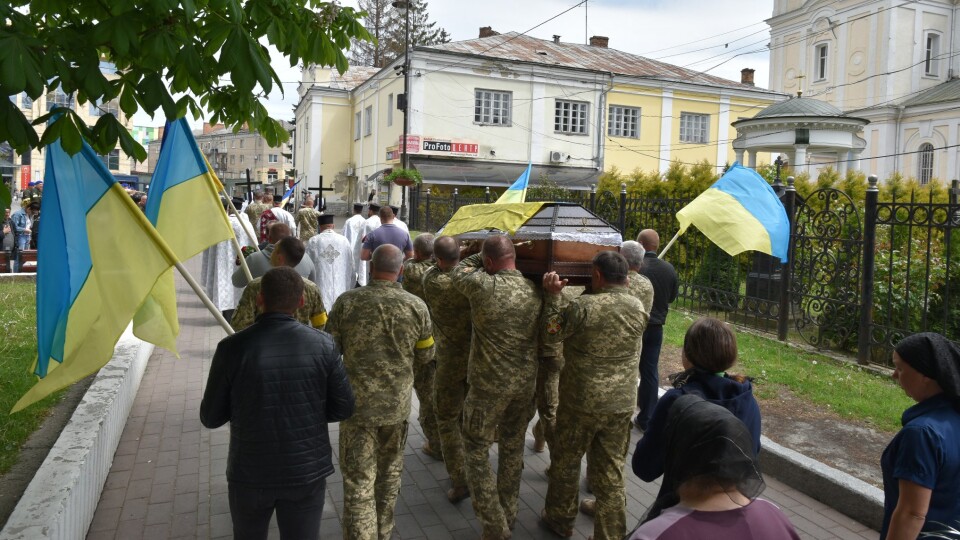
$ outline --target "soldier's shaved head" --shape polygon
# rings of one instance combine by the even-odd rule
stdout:
[[[433,252],[436,259],[440,261],[456,263],[459,259],[460,255],[460,251],[459,244],[455,238],[450,236],[443,236],[436,239],[433,244]]]
[[[415,259],[418,261],[429,259],[434,256],[434,235],[429,233],[422,233],[414,239],[413,244],[415,255]]]
[[[636,271],[641,268],[645,250],[641,244],[635,241],[624,241],[620,248],[620,253],[626,260],[630,269]]]
[[[383,244],[375,249],[371,258],[371,273],[380,275],[384,277],[375,277],[375,279],[390,279],[386,276],[393,276],[393,281],[398,276],[402,267],[403,259],[403,253],[395,246],[391,244]]]
[[[507,259],[515,259],[516,253],[512,242],[509,237],[500,235],[492,236],[485,239],[482,248],[483,255],[495,261],[499,261]]]
[[[644,247],[646,251],[652,251],[656,252],[658,250],[660,243],[659,235],[654,229],[644,229],[638,234],[637,241],[639,243]]]

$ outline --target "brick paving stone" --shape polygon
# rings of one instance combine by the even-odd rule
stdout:
[[[179,313],[182,324],[178,347],[182,358],[158,348],[146,367],[141,386],[123,432],[87,539],[132,538],[232,538],[225,472],[230,429],[205,430],[199,423],[199,407],[212,355],[218,341],[225,335],[178,277]],[[396,510],[395,539],[464,540],[478,538],[480,529],[469,499],[453,506],[444,495],[450,483],[443,464],[421,453],[424,437],[417,420],[417,405],[415,397],[404,460],[403,482]],[[877,539],[879,533],[767,476],[767,489],[762,496],[779,505],[794,523],[803,539]],[[528,430],[518,514],[513,539],[555,539],[537,520],[547,488],[548,453],[532,452],[533,436]],[[327,479],[327,492],[321,527],[322,540],[342,538],[343,478],[338,470]],[[631,474],[628,457],[624,476],[627,487],[628,528],[635,526],[659,491],[659,482],[644,483]],[[578,514],[573,538],[583,540],[592,533],[592,520]],[[335,459],[339,456],[337,424],[329,426]],[[199,272],[199,257],[186,263],[196,276]],[[636,430],[631,435],[631,452],[640,435]],[[269,538],[279,538],[274,519]],[[491,451],[491,464],[496,470],[496,446]],[[580,498],[591,496],[581,489]]]

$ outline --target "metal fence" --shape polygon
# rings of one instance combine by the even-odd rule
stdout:
[[[887,202],[880,202],[876,177],[870,177],[866,196],[859,202],[838,189],[819,189],[805,199],[798,196],[789,177],[787,185],[774,184],[791,220],[790,260],[784,264],[769,255],[751,252],[731,258],[693,227],[680,237],[665,258],[675,266],[680,279],[679,306],[697,314],[709,315],[776,335],[781,340],[803,341],[818,348],[857,354],[858,362],[891,365],[891,349],[903,336],[922,331],[936,331],[960,341],[960,184],[952,182],[948,203],[936,203],[931,195],[920,201],[914,194]],[[664,240],[672,238],[679,228],[674,215],[693,198],[655,199],[629,198],[624,185],[619,193],[573,192],[565,201],[584,205],[615,226],[630,240],[645,228],[655,229]],[[485,197],[434,196],[428,191],[411,194],[411,227],[435,232],[463,205],[493,202],[488,189]]]

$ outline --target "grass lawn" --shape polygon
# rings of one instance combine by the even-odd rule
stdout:
[[[755,392],[759,398],[770,398],[783,388],[787,388],[797,396],[837,412],[840,416],[862,420],[883,431],[892,432],[899,430],[902,411],[914,404],[891,378],[859,367],[855,362],[845,362],[790,346],[771,338],[759,337],[736,328],[739,357],[738,364],[729,371],[753,377],[755,386]],[[672,311],[664,328],[664,342],[677,347],[682,347],[684,332],[696,318],[679,311]]]
[[[0,342],[0,474],[6,473],[16,461],[21,447],[29,436],[37,429],[48,413],[48,409],[62,397],[63,390],[13,415],[8,414],[15,402],[35,384],[36,377],[29,371],[36,357],[35,283],[5,283],[0,284],[0,332],[3,338]]]

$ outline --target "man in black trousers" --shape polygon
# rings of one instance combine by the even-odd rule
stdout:
[[[212,429],[230,422],[230,442],[227,470],[229,500],[235,539],[266,539],[271,518],[276,509],[280,537],[284,539],[318,539],[323,508],[326,477],[333,473],[332,455],[327,425],[350,417],[354,410],[354,397],[339,351],[330,335],[299,323],[292,315],[303,303],[303,278],[292,268],[277,266],[263,276],[257,300],[263,312],[251,326],[222,340],[217,346],[200,409],[202,425]]]
[[[676,299],[678,292],[678,277],[674,268],[670,263],[658,258],[657,253],[660,242],[658,233],[651,229],[643,229],[636,238],[645,250],[642,267],[638,272],[651,281],[654,291],[653,305],[648,323],[643,335],[639,369],[641,379],[638,391],[637,404],[640,410],[633,422],[640,431],[645,431],[658,399],[659,378],[658,373],[658,363],[663,337],[663,330],[670,304]]]

